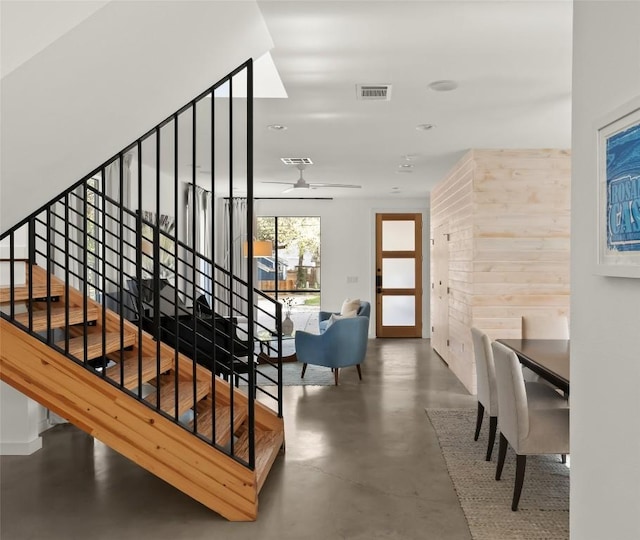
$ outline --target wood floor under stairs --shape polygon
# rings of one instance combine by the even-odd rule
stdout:
[[[249,454],[248,403],[246,394],[197,365],[194,385],[192,361],[165,345],[156,343],[150,335],[143,333],[140,341],[137,327],[107,309],[104,316],[102,306],[88,299],[85,317],[84,299],[80,292],[71,288],[66,293],[64,283],[52,276],[48,286],[46,272],[41,268],[32,266],[33,284],[14,288],[15,321],[44,334],[55,331],[58,350],[1,318],[0,378],[213,510],[231,520],[245,521],[257,518],[258,495],[277,456],[284,444],[283,422],[272,410],[255,402],[255,470],[250,469],[207,442],[213,441],[222,448],[230,448],[232,439],[235,457],[248,462]],[[116,363],[104,371],[82,366],[65,356],[66,351],[82,362],[105,357]],[[0,287],[0,309],[8,314],[11,291]],[[44,300],[48,291],[54,299],[49,304]],[[29,290],[37,301],[29,302]],[[65,307],[65,297],[69,297],[69,307]],[[180,418],[189,413],[189,420]],[[143,388],[151,391],[142,395]]]

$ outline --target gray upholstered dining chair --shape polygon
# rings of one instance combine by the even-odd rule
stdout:
[[[547,315],[543,316],[522,316],[522,335],[523,339],[569,339],[569,326],[567,317],[563,315]]]
[[[570,449],[569,438],[569,409],[554,407],[531,407],[529,401],[528,388],[525,384],[520,364],[515,353],[504,345],[494,342],[491,347],[494,355],[498,397],[500,437],[499,452],[495,480],[500,480],[505,460],[508,443],[516,453],[516,475],[511,510],[517,511],[524,480],[527,455],[556,454],[568,454]]]
[[[474,440],[478,440],[485,412],[489,415],[489,435],[486,460],[490,462],[494,445],[498,422],[498,414],[499,410],[496,383],[496,375],[492,347],[490,338],[478,328],[472,327],[471,331],[474,351],[477,383],[477,419]],[[552,388],[546,384],[535,382],[526,382],[528,399],[531,407],[568,407],[568,401]]]

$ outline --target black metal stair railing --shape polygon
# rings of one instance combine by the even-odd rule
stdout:
[[[281,305],[253,287],[252,265],[248,265],[246,276],[233,274],[233,258],[221,248],[232,244],[236,233],[230,225],[226,242],[217,225],[214,206],[205,211],[195,203],[196,188],[203,183],[198,173],[203,166],[210,167],[210,190],[231,194],[239,182],[247,191],[247,238],[253,237],[252,134],[252,62],[248,61],[36,212],[0,236],[0,242],[9,247],[9,293],[2,298],[0,315],[195,435],[253,469],[255,465],[255,400],[258,395],[282,417],[282,394],[281,339],[270,341],[272,375],[263,374],[268,385],[256,385],[256,364],[260,334],[281,335]],[[233,435],[227,444],[217,443],[215,422],[218,397],[229,406],[229,430],[233,434],[237,414],[247,414],[248,455],[237,456]],[[198,398],[199,364],[210,370],[211,429],[197,425],[204,406]],[[25,305],[18,296],[17,253],[27,240]],[[162,385],[173,382],[172,408],[168,411]],[[219,376],[229,381],[227,395],[217,397]],[[237,411],[236,392],[246,395],[247,411]],[[188,375],[180,371],[186,364],[178,361],[180,352],[191,359]],[[162,342],[173,348],[173,360],[167,365]],[[193,381],[188,393],[184,389],[185,374]],[[149,378],[148,357],[156,359]],[[33,321],[44,313],[45,327]],[[73,310],[82,310],[81,319],[72,318]],[[242,92],[234,93],[234,85],[243,84]],[[64,324],[51,324],[63,314]],[[133,361],[135,376],[125,366]],[[79,356],[75,345],[79,339],[82,345]],[[248,241],[249,259],[252,255],[252,244]],[[188,190],[193,190],[190,207]]]

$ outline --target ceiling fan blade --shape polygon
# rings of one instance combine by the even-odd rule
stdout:
[[[342,184],[322,183],[311,183],[308,185],[315,187],[326,187],[347,188],[361,188],[361,186],[360,185],[348,184]]]
[[[288,193],[295,190],[295,188],[296,187],[292,186],[288,188],[281,192],[284,194]]]
[[[274,181],[262,181],[259,183],[272,184],[291,185],[294,183],[292,182]]]

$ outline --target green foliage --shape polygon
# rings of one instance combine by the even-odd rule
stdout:
[[[271,240],[276,246],[276,239],[278,249],[296,248],[298,256],[298,264],[296,288],[306,288],[306,274],[303,267],[303,260],[305,253],[310,253],[312,258],[319,268],[320,262],[320,219],[316,217],[277,217],[277,240],[276,236],[276,217],[260,217],[257,221],[257,232],[256,236],[258,240]]]

